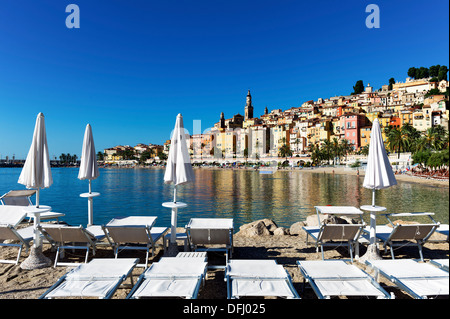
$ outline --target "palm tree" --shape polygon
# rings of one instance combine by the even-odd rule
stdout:
[[[322,158],[322,153],[319,145],[311,144],[309,148],[311,155],[311,160],[313,164],[318,164],[321,162]]]
[[[285,144],[284,144],[280,147],[278,155],[281,157],[285,157],[286,161],[288,156],[292,156],[292,150],[291,152],[290,147]]]
[[[434,148],[435,150],[435,146],[440,143],[436,143],[438,138],[437,134],[433,128],[428,128],[426,132],[425,131],[422,137],[425,148],[432,149]]]
[[[415,141],[419,138],[420,138],[420,132],[416,129],[409,123],[405,123],[401,128],[402,135],[404,139],[405,148],[404,150],[408,152],[412,152],[414,148]]]
[[[398,158],[400,158],[400,151],[404,151],[406,142],[403,135],[401,130],[397,128],[393,128],[388,132],[387,137],[387,144],[390,150],[393,152],[397,151],[398,155]]]
[[[333,162],[334,165],[335,163],[336,158],[338,158],[340,159],[342,151],[341,150],[341,145],[340,147],[338,138],[334,137],[331,143],[332,143]]]
[[[439,151],[444,149],[446,144],[448,143],[448,140],[446,140],[446,133],[447,133],[444,127],[439,125],[440,126],[435,126],[431,128],[431,129],[435,135],[434,137],[433,146],[436,151]]]
[[[347,156],[353,149],[352,145],[350,143],[347,139],[342,139],[340,142],[341,154],[346,157],[346,161],[347,160]]]
[[[325,140],[323,145],[322,147],[323,151],[324,159],[328,160],[328,164],[329,162],[329,161],[332,157],[333,151],[333,147],[331,141],[327,140]]]

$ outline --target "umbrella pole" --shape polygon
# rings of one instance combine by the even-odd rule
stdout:
[[[375,235],[376,219],[376,213],[374,212],[370,212],[370,245],[375,245],[375,241],[376,233]],[[372,207],[375,207],[375,193],[376,191],[374,187],[372,190]]]
[[[39,208],[40,192],[40,188],[37,189],[36,198],[36,208]]]
[[[175,185],[174,188],[174,198],[173,202],[176,203],[177,191],[177,189]]]
[[[373,188],[372,191],[372,206],[375,207],[375,188]]]
[[[177,209],[178,208],[174,207],[172,209],[171,232],[171,236],[170,243],[172,244],[176,244],[176,236],[177,218]],[[176,203],[177,188],[175,184],[174,189],[174,203]]]
[[[92,197],[88,197],[88,226],[94,225],[93,224],[93,199]],[[91,188],[91,181],[89,178],[89,194],[91,194],[92,193]]]

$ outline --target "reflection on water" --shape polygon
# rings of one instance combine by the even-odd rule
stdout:
[[[280,226],[288,227],[295,222],[304,220],[308,214],[315,212],[314,205],[346,205],[358,207],[371,204],[371,191],[362,187],[363,176],[316,173],[296,171],[278,171],[272,175],[260,175],[257,171],[239,170],[219,170],[195,169],[196,183],[179,186],[177,193],[178,200],[187,203],[188,207],[179,210],[178,226],[182,227],[193,217],[219,217],[234,218],[236,230],[241,225],[258,219],[267,218],[272,219]],[[94,223],[99,224],[106,223],[113,217],[124,215],[158,215],[157,226],[170,226],[170,210],[161,206],[162,203],[173,199],[173,186],[163,184],[164,169],[101,169],[99,178],[92,182],[93,191],[100,192],[101,196],[94,199]],[[376,204],[387,208],[387,212],[402,212],[427,211],[436,213],[435,219],[443,223],[449,223],[449,187],[436,187],[398,181],[398,185],[376,192]],[[87,200],[78,196],[88,191],[88,182],[77,180],[78,169],[70,168],[52,168],[54,183],[50,188],[41,191],[41,203],[52,206],[53,210],[67,214],[64,220],[71,224],[87,224]],[[5,193],[11,189],[24,189],[22,185],[16,183],[21,169],[13,168],[0,168],[0,193]],[[378,218],[379,223],[386,222],[382,218]]]

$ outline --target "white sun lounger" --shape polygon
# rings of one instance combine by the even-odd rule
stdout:
[[[244,297],[261,297],[265,296],[278,297],[293,299],[299,299],[299,296],[292,284],[291,278],[287,271],[273,260],[239,260],[233,259],[228,261],[225,271],[225,279],[227,283],[227,295],[228,299],[232,299]]]
[[[389,299],[392,297],[377,283],[375,279],[354,265],[348,264],[341,260],[330,260],[326,261],[321,260],[317,261],[297,261],[298,266],[304,278],[304,284],[308,282],[319,299],[329,299],[332,297],[356,296],[371,297],[375,297],[379,299]]]
[[[389,246],[392,259],[394,259],[394,247],[415,246],[418,248],[421,261],[423,261],[423,254],[422,250],[423,246],[440,225],[439,223],[435,222],[432,216],[435,213],[421,212],[416,212],[412,213],[404,213],[384,214],[388,220],[392,227],[386,226],[384,225],[376,226],[376,238],[382,242],[385,249]],[[398,224],[394,225],[390,218],[395,217],[417,217],[419,216],[426,216],[431,219],[433,223],[427,224]]]
[[[63,276],[38,299],[66,298],[71,297],[96,297],[102,299],[110,299],[122,283],[130,276],[133,285],[132,275],[131,274],[139,259],[125,259],[99,258],[93,260],[88,263],[80,265]]]
[[[27,214],[26,213],[23,206],[7,205],[0,205],[0,224],[5,225],[10,225],[14,227],[18,225],[25,219]]]
[[[28,206],[33,205],[31,198],[36,192],[36,190],[12,190],[5,194],[0,197],[0,203],[4,206],[14,206],[21,210]],[[59,222],[59,218],[66,215],[62,213],[52,212],[45,212],[40,214],[40,220],[55,219]],[[34,214],[27,214],[26,217],[28,217],[31,222],[34,218]],[[2,209],[0,205],[0,210]]]
[[[25,246],[27,253],[30,247],[30,242],[33,238],[34,231],[32,226],[26,228],[18,229],[15,227],[18,225],[25,219],[26,215],[23,209],[23,207],[11,205],[0,205],[0,247],[18,247],[19,251],[16,259],[14,260],[6,259],[0,260],[0,263],[11,263],[18,264],[21,253]],[[13,241],[6,243],[3,241]]]
[[[337,247],[346,245],[350,254],[350,258],[353,263],[353,251],[356,245],[358,245],[358,240],[366,224],[322,224],[320,228],[314,227],[303,226],[303,230],[307,233],[307,239],[309,235],[314,240],[317,250],[320,246],[322,256],[322,260],[325,260],[324,253],[324,247],[326,246]]]
[[[93,255],[95,255],[96,247],[97,243],[105,237],[104,233],[98,234],[98,232],[94,233],[80,225],[81,226],[70,226],[58,224],[40,224],[39,229],[52,246],[56,248],[57,250],[54,263],[54,267],[61,266],[77,266],[77,263],[59,262],[59,258],[63,249],[81,249],[86,250],[85,264],[88,260],[89,253],[92,248]]]
[[[146,258],[144,264],[140,264],[137,266],[147,268],[150,249],[154,257],[155,243],[161,238],[163,238],[164,234],[168,231],[168,227],[153,227],[154,221],[150,224],[143,224],[135,218],[128,223],[123,224],[119,223],[111,222],[106,225],[102,226],[109,242],[114,250],[115,257],[118,258],[118,255],[121,250],[146,250]],[[136,225],[131,223],[136,222]]]
[[[30,226],[25,228],[19,229],[14,228],[12,225],[0,225],[0,246],[5,247],[18,247],[19,249],[18,254],[16,260],[4,259],[0,260],[0,263],[11,263],[18,264],[21,253],[24,247],[25,247],[27,253],[30,247],[30,243],[34,237],[34,227]],[[12,242],[4,243],[7,240]]]
[[[323,247],[326,246],[337,247],[345,245],[349,251],[351,260],[353,263],[353,251],[354,249],[357,257],[359,257],[359,239],[365,226],[362,218],[363,212],[358,208],[351,206],[315,206],[318,219],[318,226],[306,226],[302,227],[306,234],[306,244],[308,244],[308,238],[311,237],[314,241],[317,252],[320,246],[322,255],[322,259],[325,260]],[[321,215],[336,216],[345,216],[360,219],[362,223],[358,224],[326,224],[321,221]]]
[[[380,273],[390,281],[416,299],[425,299],[445,295],[449,296],[449,273],[430,264],[429,263],[417,262],[411,259],[399,259],[395,260],[369,260],[365,262],[376,271],[376,277]]]
[[[448,272],[449,272],[449,259],[433,259],[429,261],[431,264],[435,266]]]
[[[202,255],[198,255],[198,253],[185,253],[182,257],[180,254],[175,257],[162,257],[159,262],[153,263],[139,278],[137,283],[127,297],[127,299],[134,299],[160,297],[196,299],[200,288],[205,279],[207,270],[206,253]]]
[[[194,251],[221,251],[225,252],[226,264],[227,264],[229,256],[231,259],[233,248],[233,218],[192,218],[186,227],[185,227],[189,237],[189,241]],[[225,268],[225,266],[210,266],[210,268]]]

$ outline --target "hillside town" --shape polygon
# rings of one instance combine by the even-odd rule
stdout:
[[[341,146],[346,150],[345,154],[364,154],[369,147],[372,122],[377,117],[383,130],[383,138],[387,144],[389,129],[408,127],[421,134],[438,127],[448,132],[449,109],[448,89],[450,85],[446,78],[439,81],[434,77],[416,79],[408,77],[404,82],[390,81],[389,85],[384,85],[376,91],[369,83],[350,95],[321,98],[304,102],[298,107],[292,107],[285,110],[264,108],[264,114],[255,116],[251,92],[247,91],[246,102],[243,106],[244,115],[236,114],[226,116],[222,111],[217,123],[203,133],[186,136],[193,164],[217,162],[240,163],[251,161],[282,161],[288,158],[300,158],[306,162],[314,160],[314,152],[322,147],[333,143]],[[104,150],[99,159],[110,164],[152,163],[166,159],[170,146],[170,139],[164,145],[140,144],[133,146],[116,146]],[[356,84],[362,86],[362,80]]]

